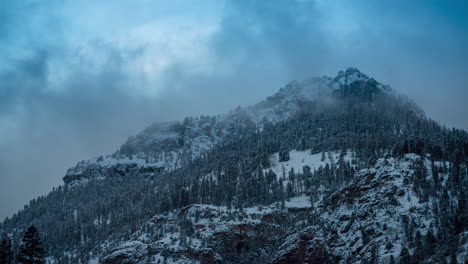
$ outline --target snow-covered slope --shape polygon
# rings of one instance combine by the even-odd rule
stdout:
[[[190,160],[198,157],[221,142],[234,138],[241,132],[247,130],[254,130],[263,126],[264,122],[276,123],[287,119],[295,114],[304,102],[316,100],[330,100],[330,95],[349,88],[354,91],[371,86],[376,89],[370,92],[391,92],[390,88],[377,82],[355,68],[350,68],[345,71],[340,71],[336,77],[332,78],[326,76],[298,82],[293,81],[282,88],[274,95],[253,106],[237,109],[220,116],[203,116],[195,118],[187,118],[183,121],[178,121],[154,124],[147,128],[137,135],[129,138],[115,154],[105,156],[104,160],[97,158],[81,162],[69,169],[63,181],[71,186],[86,182],[92,179],[100,179],[111,176],[119,176],[118,171],[124,170],[147,171],[157,173],[175,169]]]
[[[164,263],[164,259],[168,263],[221,263],[226,258],[225,254],[237,253],[259,242],[264,246],[270,244],[277,244],[286,236],[282,231],[286,222],[294,222],[304,218],[305,212],[311,209],[311,199],[304,192],[296,196],[285,200],[284,204],[277,203],[266,206],[258,206],[245,208],[241,211],[223,206],[196,204],[161,215],[156,216],[144,225],[133,235],[131,240],[117,243],[110,241],[104,244],[106,249],[101,263]],[[303,170],[304,166],[308,166],[313,172],[326,166],[339,166],[337,160],[352,161],[354,153],[350,152],[332,152],[311,154],[311,150],[297,151],[290,151],[290,159],[286,161],[279,161],[279,154],[275,153],[270,156],[271,167],[264,169],[265,173],[272,171],[286,184],[288,180],[283,174],[292,170],[299,172]],[[220,248],[228,247],[228,253]],[[322,193],[325,188],[316,191]],[[191,238],[186,237],[188,231]]]
[[[416,263],[423,263],[423,259],[429,263],[438,263],[445,260],[432,257],[436,252],[434,247],[428,253],[427,249],[435,245],[435,237],[444,234],[437,234],[436,226],[441,217],[436,212],[445,208],[437,208],[437,202],[435,197],[422,192],[415,182],[415,177],[424,177],[418,180],[437,188],[434,180],[441,176],[440,180],[444,186],[448,176],[444,174],[434,177],[431,171],[431,163],[427,158],[412,154],[408,154],[401,158],[390,158],[379,159],[373,167],[361,170],[350,184],[332,194],[326,200],[318,202],[314,205],[313,218],[313,224],[300,231],[295,230],[284,242],[272,263],[289,263],[301,251],[301,261],[326,259],[332,259],[337,263],[389,263],[399,259],[403,248],[406,247]],[[454,249],[460,264],[468,259],[467,244],[467,233],[461,233],[459,239],[463,242],[461,247]],[[418,175],[422,170],[424,174]]]
[[[270,160],[271,167],[264,169],[265,174],[266,173],[271,170],[278,176],[283,176],[283,174],[288,174],[292,170],[296,172],[299,172],[303,170],[304,166],[308,166],[311,171],[315,171],[321,167],[325,167],[327,165],[337,164],[341,157],[340,158],[341,154],[343,159],[346,162],[351,162],[356,154],[350,151],[343,153],[336,151],[329,152],[325,153],[318,153],[312,154],[310,150],[299,151],[297,150],[293,150],[289,152],[290,159],[287,161],[279,161],[279,153],[275,153],[271,155]]]
[[[195,263],[214,263],[235,262],[236,256],[242,259],[250,256],[245,252],[254,252],[260,248],[269,250],[275,254],[263,256],[262,263],[388,263],[391,258],[398,260],[403,247],[407,247],[413,258],[418,256],[420,261],[429,260],[436,264],[437,259],[430,259],[431,255],[419,256],[423,250],[426,240],[438,235],[435,227],[439,217],[433,212],[434,197],[426,199],[414,183],[414,179],[421,170],[425,171],[423,181],[434,185],[434,177],[430,171],[432,164],[427,158],[412,153],[400,158],[389,157],[377,160],[375,166],[359,171],[350,183],[312,205],[309,197],[303,194],[290,198],[284,205],[278,204],[248,208],[239,211],[222,206],[193,205],[156,216],[133,235],[133,239],[108,248],[102,259],[102,263]],[[293,154],[288,164],[326,164],[314,155],[307,156],[306,152]],[[460,263],[468,257],[466,250],[467,234],[461,234],[459,239],[466,243],[456,251]],[[441,174],[441,181],[444,185],[447,175]],[[257,254],[267,253],[260,250]]]

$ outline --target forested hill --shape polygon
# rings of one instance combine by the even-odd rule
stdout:
[[[0,226],[2,232],[12,237],[16,247],[24,230],[34,223],[43,235],[43,242],[51,261],[58,263],[390,263],[443,263],[447,261],[464,262],[468,257],[466,197],[468,184],[467,172],[468,134],[465,130],[449,129],[426,117],[423,111],[409,99],[354,68],[350,68],[334,77],[321,77],[290,83],[260,103],[216,116],[188,117],[181,121],[152,125],[137,135],[128,139],[115,153],[80,162],[65,174],[64,185],[36,199]]]

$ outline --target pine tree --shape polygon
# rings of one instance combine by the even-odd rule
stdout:
[[[279,161],[281,162],[288,161],[290,160],[289,149],[286,147],[282,147],[279,152]]]
[[[287,197],[288,198],[290,198],[294,196],[294,192],[293,187],[290,181],[289,183],[288,181],[286,189]]]
[[[401,250],[400,257],[400,263],[403,264],[411,264],[411,256],[408,249],[405,247]]]
[[[8,237],[3,239],[0,245],[0,264],[11,264],[13,261],[13,253],[12,248],[11,241]]]
[[[458,262],[457,257],[455,253],[452,253],[450,257],[450,264],[457,264]]]
[[[429,230],[426,235],[425,238],[425,250],[424,254],[427,256],[433,254],[433,253],[435,250],[436,244],[437,242],[435,237],[432,231],[430,230]]]
[[[37,229],[32,224],[27,230],[24,235],[20,246],[19,251],[17,258],[17,262],[24,264],[45,264],[45,252],[41,245],[40,237]]]

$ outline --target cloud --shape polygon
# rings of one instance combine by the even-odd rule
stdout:
[[[183,75],[210,75],[213,69],[209,63],[207,40],[216,28],[216,16],[204,15],[217,5],[205,9],[201,6],[186,10],[187,15],[171,14],[177,12],[180,2],[171,4],[140,1],[136,6],[127,2],[101,1],[97,4],[91,1],[3,1],[0,33],[0,127],[0,167],[2,184],[0,190],[0,217],[10,215],[29,200],[50,190],[52,186],[60,184],[66,169],[82,159],[114,151],[129,136],[138,132],[153,121],[181,118],[190,108],[179,109],[176,98],[170,102],[161,98],[175,97],[178,92],[170,89],[173,85],[171,80]],[[194,20],[201,15],[208,17]]]
[[[190,2],[181,0],[169,1],[140,0],[130,1],[115,1],[5,0],[0,2],[0,150],[0,217],[10,215],[29,200],[59,184],[66,168],[80,160],[114,151],[127,137],[136,133],[152,122],[181,118],[186,115],[221,113],[237,106],[252,104],[275,92],[288,81],[333,74],[339,70],[352,65],[414,98],[432,117],[449,125],[468,128],[464,104],[468,94],[468,70],[467,63],[468,29],[466,1],[441,2],[437,1],[343,1],[305,0],[287,1],[235,0]]]

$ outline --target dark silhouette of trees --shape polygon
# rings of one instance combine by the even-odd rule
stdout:
[[[13,256],[14,256],[12,248],[11,240],[7,237],[3,239],[2,240],[0,244],[0,264],[11,264],[13,261]]]
[[[19,248],[19,252],[17,256],[17,261],[22,264],[45,264],[45,252],[42,246],[40,237],[37,229],[33,225],[28,228],[23,237],[21,244]]]

